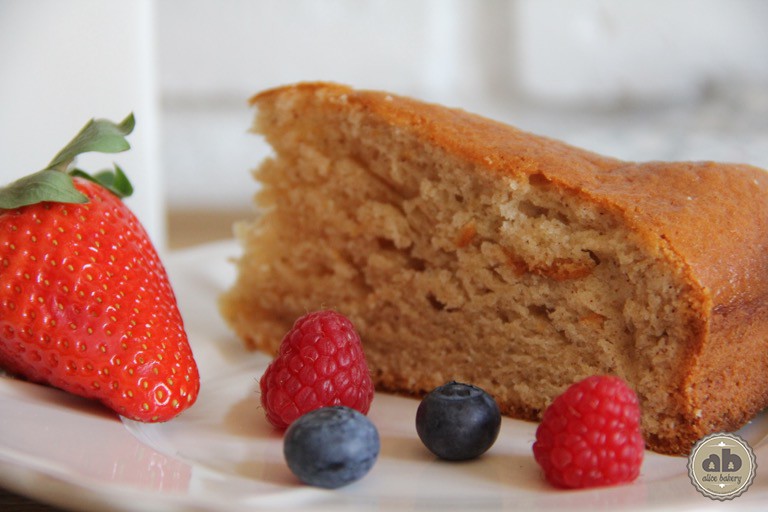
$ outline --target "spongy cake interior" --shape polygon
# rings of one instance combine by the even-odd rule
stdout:
[[[499,173],[480,168],[403,130],[397,130],[359,111],[341,113],[304,107],[299,117],[293,105],[279,103],[261,108],[256,128],[274,148],[274,154],[255,171],[262,187],[257,200],[262,210],[258,219],[237,226],[245,247],[237,284],[222,301],[223,311],[239,333],[257,347],[273,352],[296,317],[312,309],[333,308],[351,317],[360,332],[375,381],[382,389],[427,391],[450,380],[469,382],[492,391],[504,413],[536,420],[553,396],[580,378],[599,373],[617,374],[631,383],[648,413],[642,417],[646,437],[657,439],[671,438],[691,405],[682,370],[694,315],[683,276],[665,253],[650,249],[640,234],[627,228],[618,214],[552,184],[543,174]]]

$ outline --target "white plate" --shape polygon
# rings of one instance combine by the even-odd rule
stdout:
[[[755,448],[759,472],[750,490],[734,501],[721,503],[704,497],[695,490],[687,476],[686,459],[647,453],[639,479],[631,485],[583,491],[555,490],[543,481],[530,452],[536,425],[504,418],[498,442],[480,459],[459,464],[435,460],[418,441],[414,426],[417,400],[378,393],[369,415],[380,431],[382,446],[381,456],[369,474],[359,481],[334,491],[301,486],[283,464],[281,436],[269,427],[258,405],[257,380],[269,361],[265,355],[245,352],[220,319],[216,304],[217,296],[234,280],[234,268],[228,260],[240,252],[232,241],[172,254],[166,261],[201,372],[202,386],[197,404],[174,420],[163,424],[142,424],[121,419],[99,406],[56,390],[0,377],[0,485],[42,501],[79,510],[197,510],[202,511],[275,510],[531,510],[633,510],[654,511],[763,509],[768,501],[768,471],[761,468],[768,459],[768,417],[762,415],[739,433]]]

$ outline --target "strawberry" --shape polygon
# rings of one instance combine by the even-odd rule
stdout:
[[[142,421],[167,421],[195,402],[199,388],[199,375],[169,280],[159,257],[139,221],[120,198],[133,190],[119,166],[91,177],[79,169],[69,169],[76,155],[88,151],[116,152],[129,148],[124,136],[133,131],[134,121],[132,114],[119,124],[93,119],[47,167],[0,190],[0,367],[29,381],[52,385],[71,393],[99,401],[126,418]]]

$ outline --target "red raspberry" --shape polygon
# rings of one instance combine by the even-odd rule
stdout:
[[[634,481],[638,476],[644,454],[644,441],[639,427],[640,410],[636,393],[621,379],[614,376],[592,376],[572,385],[545,410],[542,421],[537,430],[533,451],[535,459],[543,469],[545,477],[555,486],[569,488],[581,488],[612,485]]]
[[[350,320],[338,313],[326,310],[310,313],[299,318],[282,340],[277,356],[268,367],[260,381],[261,398],[269,423],[281,429],[287,428],[295,419],[308,412],[326,406],[348,406],[366,415],[373,398],[374,390],[359,336]]]

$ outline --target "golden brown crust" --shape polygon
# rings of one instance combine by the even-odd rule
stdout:
[[[252,106],[294,89],[310,90],[327,98],[332,96],[341,109],[348,103],[356,103],[395,126],[407,127],[424,139],[487,170],[505,174],[524,175],[529,179],[549,182],[572,191],[611,210],[618,210],[638,229],[648,234],[649,242],[669,247],[683,259],[702,288],[715,291],[712,299],[714,308],[743,303],[768,295],[768,218],[768,173],[750,165],[707,162],[652,162],[637,164],[606,157],[548,138],[534,135],[486,118],[457,109],[451,109],[377,91],[358,91],[342,85],[314,82],[266,90],[250,99]]]
[[[402,130],[408,130],[419,139],[488,172],[504,174],[542,186],[557,187],[618,216],[645,241],[648,251],[665,254],[688,279],[699,316],[690,328],[688,347],[690,364],[676,393],[686,414],[680,420],[678,439],[649,440],[657,450],[669,453],[686,453],[693,442],[709,431],[737,429],[768,404],[768,195],[768,174],[753,166],[707,162],[631,163],[589,152],[549,138],[537,136],[473,114],[377,91],[358,91],[342,85],[323,83],[304,83],[265,91],[251,98],[251,105],[276,101],[298,101],[297,96],[321,98],[325,108],[346,112],[354,108]],[[572,268],[559,261],[558,266],[538,269],[541,273],[553,272],[564,279],[589,271],[589,267]],[[465,244],[474,236],[471,225],[458,235],[457,244]],[[407,389],[408,385],[383,379],[382,384],[391,389]],[[519,416],[535,419],[537,411],[509,410]]]

